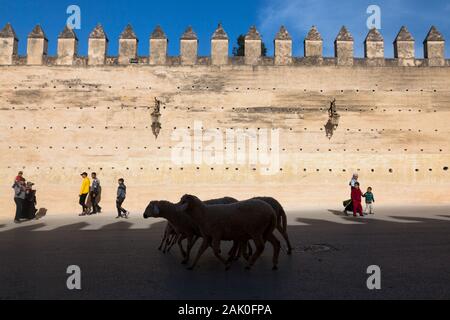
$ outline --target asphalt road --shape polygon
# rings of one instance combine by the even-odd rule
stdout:
[[[22,224],[10,229],[0,223],[0,299],[220,299],[441,299],[450,299],[450,218],[442,216],[443,220],[403,216],[397,220],[406,222],[413,220],[419,223],[400,223],[391,221],[371,219],[360,220],[361,224],[349,224],[302,217],[296,218],[298,225],[290,225],[288,229],[295,251],[291,257],[282,252],[278,271],[271,271],[271,248],[268,244],[264,254],[251,271],[244,270],[244,261],[239,261],[227,272],[209,248],[194,271],[188,271],[180,264],[181,258],[177,248],[165,256],[157,250],[164,226],[162,221],[144,228],[132,228],[132,222],[104,217],[108,222],[95,230],[89,230],[89,220],[81,218],[76,222],[63,225],[47,231],[34,231],[47,225],[45,220]],[[78,265],[81,269],[81,290],[68,290],[66,286],[67,277],[66,270],[69,265]],[[381,269],[381,290],[367,290],[366,281],[369,276],[366,272],[369,265],[378,265]],[[344,222],[352,222],[354,218],[338,217]]]

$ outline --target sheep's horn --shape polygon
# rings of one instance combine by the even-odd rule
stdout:
[[[154,203],[153,210],[156,215],[159,215],[160,211],[158,206],[155,204]]]

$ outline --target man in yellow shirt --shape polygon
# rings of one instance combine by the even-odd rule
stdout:
[[[86,172],[81,173],[82,181],[82,182],[80,190],[79,199],[79,203],[82,207],[82,212],[79,216],[83,216],[87,214],[86,198],[89,193],[90,189],[90,181]]]

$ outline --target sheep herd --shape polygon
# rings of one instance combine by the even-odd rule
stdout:
[[[207,248],[211,247],[216,257],[229,269],[234,261],[242,257],[247,261],[246,269],[250,269],[264,250],[266,241],[270,242],[273,248],[273,270],[277,269],[279,253],[281,248],[280,241],[275,237],[274,232],[276,228],[286,241],[287,247],[287,254],[291,255],[292,247],[288,239],[286,215],[284,209],[276,199],[269,197],[256,197],[242,202],[230,197],[204,201],[192,195],[184,195],[177,204],[166,201],[151,201],[143,214],[144,218],[165,218],[168,222],[159,249],[166,253],[177,243],[183,257],[182,264],[189,264],[191,250],[198,239],[202,237],[202,243],[193,261],[188,268],[192,271]],[[226,260],[221,254],[221,241],[232,241],[233,245]],[[186,238],[188,247],[183,248],[183,242]],[[254,243],[255,249],[254,253],[250,240]]]

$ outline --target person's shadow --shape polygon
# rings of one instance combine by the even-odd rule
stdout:
[[[347,211],[341,210],[343,211],[329,209],[328,211],[334,215],[339,216],[348,216]]]
[[[329,118],[327,122],[324,127],[325,127],[326,137],[329,139],[331,139],[333,135],[339,124],[339,120],[340,116],[338,115],[334,115],[330,117]]]

